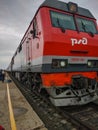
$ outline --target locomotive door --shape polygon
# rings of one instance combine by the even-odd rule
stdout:
[[[26,42],[26,63],[27,65],[31,65],[32,55],[32,43],[30,39]]]

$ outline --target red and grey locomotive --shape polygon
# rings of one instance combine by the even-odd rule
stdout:
[[[39,8],[36,13],[18,47],[12,59],[8,69],[17,79],[25,83],[29,83],[33,91],[35,88],[39,92],[45,89],[49,96],[52,103],[56,106],[79,105],[86,104],[97,99],[97,95],[96,90],[97,90],[98,72],[98,32],[97,27],[96,20],[89,10],[84,8],[79,7],[76,3],[68,2],[70,3],[65,3],[60,1],[54,0],[45,0]]]

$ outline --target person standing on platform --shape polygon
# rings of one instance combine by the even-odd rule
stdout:
[[[2,82],[4,82],[5,78],[5,73],[3,69],[2,71]]]

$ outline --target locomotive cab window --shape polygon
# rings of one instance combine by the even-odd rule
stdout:
[[[50,11],[51,16],[52,26],[55,27],[67,29],[72,30],[76,30],[76,29],[73,16],[61,13],[52,11]]]
[[[76,18],[79,30],[79,31],[84,32],[89,32],[87,33],[92,32],[93,34],[97,33],[96,26],[95,28],[95,23],[93,21],[82,18]]]
[[[34,19],[33,24],[33,38],[37,38],[36,37],[38,33],[37,31],[38,31],[37,23],[36,19]]]

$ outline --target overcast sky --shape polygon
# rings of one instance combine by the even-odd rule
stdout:
[[[22,38],[28,26],[34,15],[34,14],[38,7],[44,0],[0,0],[0,68],[6,69],[8,66],[12,57]],[[98,0],[64,0],[60,0],[63,1],[68,2],[70,1],[75,2],[80,6],[90,9],[93,14],[96,18],[98,21]]]

